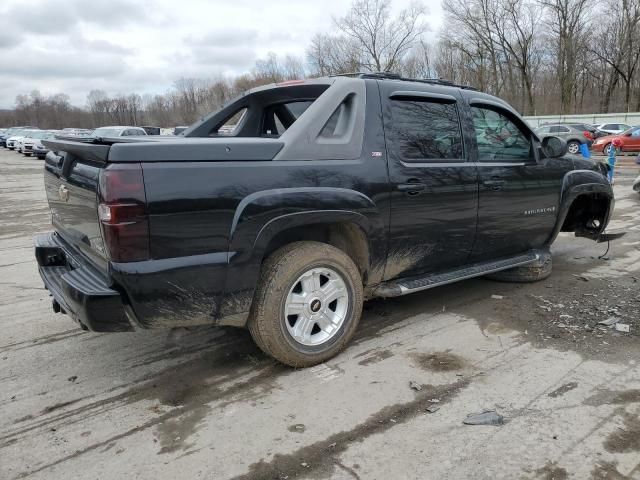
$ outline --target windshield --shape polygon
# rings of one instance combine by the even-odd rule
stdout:
[[[30,138],[37,139],[41,139],[45,138],[46,132],[38,131],[36,132],[31,132],[26,135]]]
[[[107,137],[119,137],[122,131],[121,129],[112,128],[106,127],[101,127],[103,128],[98,128],[94,130],[92,136],[96,138]]]

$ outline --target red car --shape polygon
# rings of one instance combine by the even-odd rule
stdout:
[[[596,152],[608,155],[611,144],[614,139],[619,139],[621,145],[620,150],[626,152],[640,152],[640,126],[635,126],[620,134],[616,135],[609,135],[597,138],[591,146],[591,149]]]

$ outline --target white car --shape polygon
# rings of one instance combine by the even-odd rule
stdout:
[[[10,149],[10,150],[14,150],[15,148],[15,143],[18,138],[22,136],[24,130],[17,130],[12,132],[11,136],[6,139],[6,147]]]
[[[104,127],[96,128],[91,135],[91,137],[96,138],[111,138],[123,136],[146,136],[147,134],[145,130],[141,127],[123,126],[108,126]]]
[[[33,129],[25,129],[11,137],[7,141],[7,148],[14,150],[19,153],[22,153],[22,140],[28,135],[33,132],[40,131]]]
[[[604,123],[599,125],[594,126],[599,130],[611,134],[616,135],[621,133],[631,128],[629,125],[620,123]]]
[[[46,139],[53,138],[58,131],[56,130],[40,130],[30,132],[19,142],[19,146],[21,153],[28,157],[35,155],[39,157],[45,155],[48,151],[40,141]]]

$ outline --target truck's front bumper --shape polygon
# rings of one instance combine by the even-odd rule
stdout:
[[[110,287],[107,279],[87,262],[55,233],[40,234],[34,238],[36,257],[40,274],[47,289],[53,297],[53,308],[72,317],[84,329],[99,332],[133,331],[133,314],[127,306],[119,292]]]

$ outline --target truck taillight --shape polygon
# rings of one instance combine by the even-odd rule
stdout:
[[[146,198],[141,164],[113,164],[101,171],[99,179],[98,204],[98,216],[106,249],[110,259],[115,262],[129,262],[145,260],[149,259],[149,223],[146,208]]]

